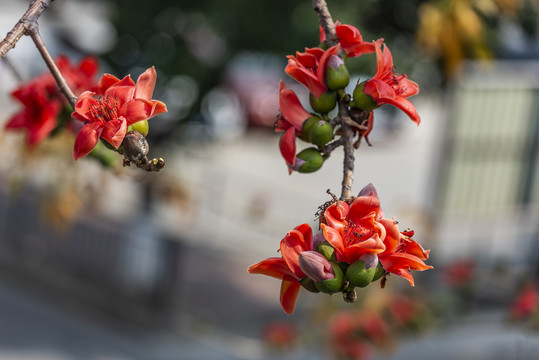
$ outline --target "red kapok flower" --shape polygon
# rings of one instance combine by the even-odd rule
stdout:
[[[310,93],[318,98],[328,89],[325,80],[326,69],[328,61],[331,55],[337,55],[340,47],[337,45],[330,48],[325,51],[320,48],[306,48],[304,53],[296,52],[296,56],[291,55],[287,56],[288,60],[288,63],[284,71],[290,76],[305,86],[306,86]]]
[[[335,25],[336,34],[339,40],[339,44],[348,57],[357,57],[361,55],[375,52],[375,49],[373,43],[368,41],[364,41],[359,30],[354,26],[345,24],[341,24],[337,21]],[[320,27],[320,42],[326,41],[326,36],[324,31],[322,27]]]
[[[80,131],[75,141],[73,156],[76,160],[89,154],[97,144],[98,140],[102,138],[116,148],[120,146],[125,136],[127,127],[139,121],[147,119],[167,111],[165,103],[151,99],[156,81],[156,72],[153,66],[139,76],[136,85],[129,75],[120,80],[111,74],[104,74],[98,84],[99,99],[94,98],[95,92],[87,91],[80,95],[76,103],[72,117],[86,123]]]
[[[53,130],[61,123],[59,118],[63,107],[67,104],[66,100],[59,90],[53,76],[49,73],[44,73],[14,90],[11,95],[24,106],[22,110],[11,117],[5,125],[5,129],[21,129],[27,132],[26,142],[30,146],[35,146],[48,137]],[[55,61],[60,71],[73,91],[77,96],[84,90],[97,87],[96,75],[98,66],[96,58],[91,57],[85,57],[76,65],[72,65],[69,59],[64,56],[59,56]]]
[[[406,113],[418,126],[421,120],[413,104],[405,98],[415,95],[419,92],[419,87],[415,82],[408,80],[406,75],[394,72],[393,59],[389,49],[385,44],[382,51],[382,41],[380,40],[373,42],[376,51],[377,63],[375,75],[366,82],[363,92],[373,98],[378,105],[387,104],[393,105]]]
[[[305,277],[305,273],[301,270],[299,263],[299,254],[304,251],[308,251],[313,250],[312,235],[312,230],[308,224],[302,224],[292,230],[281,240],[280,249],[282,257],[274,257],[266,259],[249,267],[248,272],[252,274],[261,274],[273,277],[282,280],[280,292],[280,302],[283,309],[287,314],[292,314],[294,311],[297,297],[301,286],[299,281]]]
[[[358,260],[362,260],[366,262],[376,255],[384,270],[406,278],[414,287],[414,279],[408,270],[425,270],[433,268],[422,261],[428,259],[429,250],[424,250],[418,243],[411,239],[413,231],[400,233],[397,224],[393,219],[383,219],[383,212],[380,208],[380,201],[373,185],[369,184],[361,190],[358,197],[349,205],[345,202],[339,201],[328,207],[324,213],[325,224],[321,224],[324,236],[334,247],[337,260],[346,262],[350,264]]]
[[[379,254],[385,250],[385,246],[383,242],[385,235],[385,229],[381,224],[376,221],[380,211],[380,202],[375,192],[366,195],[360,196],[349,205],[341,200],[329,206],[324,213],[325,223],[321,225],[325,239],[332,244],[335,249],[335,253],[338,261],[343,261],[351,264],[370,254]]]
[[[525,285],[525,287],[521,290],[512,304],[510,310],[510,315],[513,320],[521,320],[527,318],[534,313],[539,309],[539,292],[536,286],[530,283]]]
[[[413,236],[413,231],[399,232],[397,222],[393,219],[379,219],[379,222],[386,228],[386,236],[384,240],[384,244],[386,248],[378,257],[379,261],[385,270],[389,272],[403,277],[409,281],[412,286],[414,286],[414,280],[409,270],[423,271],[434,268],[425,264],[423,260],[427,260],[429,255],[430,250],[424,250],[420,244],[410,238]]]
[[[280,138],[279,145],[281,153],[290,169],[290,167],[294,166],[296,157],[296,145],[295,143],[296,137],[302,135],[302,127],[305,120],[312,115],[304,109],[294,91],[287,89],[283,81],[280,81],[279,100],[279,105],[282,115],[275,123],[275,131],[284,131]]]

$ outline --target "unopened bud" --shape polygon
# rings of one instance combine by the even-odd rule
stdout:
[[[353,102],[354,107],[367,111],[371,111],[379,107],[378,103],[369,95],[363,92],[365,85],[367,81],[363,81],[363,82],[356,86],[353,92]]]
[[[334,278],[330,279],[320,282],[315,282],[315,286],[322,292],[332,294],[340,291],[343,285],[344,281],[344,275],[342,269],[336,263],[331,263],[332,268],[334,273]]]
[[[371,282],[377,281],[378,279],[382,278],[382,277],[386,272],[382,265],[383,264],[379,262],[376,268],[376,271],[373,278]]]
[[[350,75],[343,61],[340,57],[336,55],[330,56],[326,70],[326,84],[330,90],[335,90],[344,89],[349,83],[350,79]]]
[[[348,267],[346,271],[346,278],[352,285],[360,287],[365,287],[371,283],[376,272],[376,267],[372,267],[368,269],[366,269],[364,260],[357,260]]]
[[[126,158],[132,161],[140,160],[141,159],[148,154],[149,146],[144,136],[136,131],[129,131],[124,138],[123,143],[123,151]]]
[[[149,125],[148,120],[143,120],[133,124],[128,127],[128,131],[135,131],[140,133],[142,135],[146,137],[149,131]]]
[[[333,137],[333,128],[330,123],[324,120],[320,120],[315,123],[309,128],[310,134],[309,133],[310,142],[315,145],[321,147],[327,144]]]
[[[303,150],[296,155],[296,162],[292,168],[292,169],[302,173],[308,173],[316,171],[323,165],[324,159],[320,153],[316,148],[311,147]]]
[[[314,111],[319,113],[326,114],[330,112],[330,111],[334,109],[337,103],[337,97],[335,92],[329,90],[325,92],[318,98],[311,94],[310,93],[309,99],[311,107]]]
[[[319,253],[315,251],[304,251],[299,254],[299,259],[298,259],[300,267],[305,274],[310,278],[316,282],[319,282],[334,278],[335,276],[331,264],[324,256]]]
[[[313,125],[318,123],[322,119],[317,116],[311,116],[304,121],[302,127],[302,134],[301,139],[305,141],[310,143],[311,141],[310,135],[311,133],[311,129]]]
[[[332,261],[336,261],[335,251],[333,247],[329,242],[325,241],[318,243],[315,248],[317,252],[323,255],[327,260]]]

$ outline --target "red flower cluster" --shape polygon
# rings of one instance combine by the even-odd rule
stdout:
[[[337,201],[329,206],[321,217],[322,239],[317,235],[317,240],[314,244],[312,230],[308,224],[300,225],[286,235],[281,242],[280,249],[282,257],[269,258],[249,267],[248,273],[268,275],[282,280],[281,293],[281,304],[286,313],[291,314],[294,309],[299,290],[301,285],[311,291],[352,293],[354,286],[363,287],[391,273],[404,277],[413,287],[415,282],[409,270],[421,271],[433,268],[424,263],[429,254],[429,250],[425,250],[415,241],[411,239],[414,231],[399,232],[396,220],[384,218],[377,193],[373,185],[369,183],[351,203]],[[324,257],[314,257],[310,255],[313,250],[320,252]]]
[[[407,114],[418,126],[421,120],[414,106],[407,98],[419,93],[419,86],[404,75],[394,71],[393,60],[390,50],[381,39],[372,42],[364,41],[358,29],[350,25],[337,23],[335,28],[340,43],[324,50],[325,46],[307,48],[302,52],[287,56],[288,62],[285,71],[288,75],[307,88],[310,94],[310,105],[314,111],[313,115],[303,107],[293,91],[286,88],[281,80],[279,103],[281,114],[275,125],[275,131],[283,132],[279,144],[280,150],[290,171],[309,172],[318,170],[325,160],[322,147],[334,137],[334,129],[328,125],[328,113],[334,109],[339,99],[343,99],[346,94],[344,90],[349,83],[350,77],[341,54],[345,53],[347,59],[370,53],[376,53],[376,71],[372,78],[358,84],[354,90],[349,107],[369,112],[384,104],[393,105]],[[301,152],[296,155],[296,141],[298,137],[302,140],[317,146],[310,149],[307,153]],[[359,126],[354,130],[366,137],[372,128],[373,119],[370,113],[365,124],[367,130]],[[327,39],[321,27],[320,41],[324,44]]]
[[[76,160],[89,154],[95,148],[100,137],[116,148],[120,146],[125,136],[127,127],[137,122],[148,119],[167,111],[165,104],[160,101],[151,99],[153,94],[156,80],[156,72],[153,66],[140,75],[136,83],[128,75],[121,80],[110,74],[104,74],[100,79],[97,91],[100,98],[95,99],[96,92],[86,91],[78,97],[72,117],[85,123],[76,138],[72,157]]]
[[[4,127],[9,130],[22,130],[27,132],[26,141],[29,146],[36,146],[50,135],[53,130],[63,123],[60,118],[62,111],[67,105],[67,101],[60,92],[52,75],[47,72],[22,85],[10,94],[23,105],[23,109],[10,118]],[[67,57],[61,56],[56,59],[56,63],[67,83],[76,95],[88,89],[96,89],[98,66],[97,60],[93,57],[84,57],[77,65],[73,65]]]

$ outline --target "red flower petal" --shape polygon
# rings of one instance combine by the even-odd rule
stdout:
[[[125,104],[120,108],[119,115],[125,117],[127,121],[128,126],[142,120],[145,120],[167,111],[165,104],[159,101],[154,100],[150,101],[143,99],[133,99]]]
[[[148,69],[138,77],[136,84],[136,88],[134,98],[140,98],[148,100],[151,100],[153,93],[156,81],[156,71],[154,66]]]
[[[279,100],[279,107],[285,119],[286,120],[295,127],[297,134],[301,134],[304,121],[312,115],[304,109],[295,92],[287,88],[282,80],[280,81]]]
[[[325,224],[321,224],[322,231],[325,239],[334,247],[337,260],[341,261],[345,260],[345,248],[344,244],[343,239],[338,231],[331,227]]]
[[[247,269],[250,274],[260,274],[270,276],[279,279],[283,279],[284,275],[293,276],[292,272],[289,268],[284,259],[280,257],[272,257],[259,262],[259,263],[252,265]]]
[[[129,75],[113,85],[109,87],[103,95],[106,98],[113,99],[118,101],[120,108],[124,104],[133,99],[135,90],[135,84],[132,80]]]
[[[297,280],[289,276],[285,276],[282,281],[280,293],[280,302],[283,309],[289,315],[293,314],[301,285]]]
[[[291,230],[281,241],[280,246],[280,250],[283,257],[288,266],[298,279],[300,279],[306,276],[300,267],[299,262],[299,254],[303,251],[307,251],[312,250],[312,236],[308,239],[306,239],[300,231],[296,230]],[[307,241],[306,240],[310,240],[310,243]],[[305,229],[303,226],[301,229]]]
[[[346,217],[350,209],[348,204],[342,201],[338,201],[338,202],[331,205],[324,213],[324,217],[328,225],[336,230],[342,235],[346,226],[347,226]]]
[[[106,90],[120,81],[116,76],[106,73],[104,74],[103,74],[99,81],[98,86],[99,91],[101,95],[105,94]]]
[[[127,128],[127,123],[125,118],[119,117],[118,119],[110,120],[104,124],[103,131],[101,137],[111,144],[111,145],[117,149],[121,144],[125,136]]]
[[[295,163],[296,157],[296,143],[295,145],[296,136],[295,127],[291,127],[283,133],[280,138],[279,143],[280,152],[288,165],[292,167]]]
[[[89,154],[95,147],[103,130],[103,124],[99,122],[91,122],[82,127],[77,136],[75,140],[73,155],[74,159],[76,160]]]
[[[100,105],[99,101],[94,98],[95,92],[86,91],[79,96],[75,105],[75,110],[72,114],[72,118],[86,122],[95,120],[89,115],[90,111],[93,107],[99,107]]]

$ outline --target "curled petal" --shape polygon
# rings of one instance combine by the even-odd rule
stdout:
[[[127,76],[121,80],[108,88],[103,95],[104,97],[112,100],[116,100],[120,106],[132,100],[134,96],[135,90],[135,84],[128,74]]]
[[[135,93],[135,98],[139,98],[149,100],[151,100],[153,93],[156,81],[156,71],[154,66],[150,67],[138,77],[136,84]]]
[[[260,274],[272,277],[279,279],[283,279],[285,275],[290,276],[294,276],[290,269],[283,258],[279,257],[272,257],[250,266],[247,271],[251,274]]]
[[[395,99],[390,99],[386,102],[398,108],[407,114],[414,123],[418,126],[420,125],[421,119],[417,112],[414,105],[408,100],[402,97],[399,97]]]
[[[283,309],[289,315],[293,314],[301,285],[300,285],[299,281],[289,276],[285,276],[281,284],[280,297],[280,302]]]
[[[430,250],[424,250],[422,246],[420,244],[406,236],[401,237],[401,243],[402,251],[408,254],[414,255],[423,260],[427,260],[429,256]]]
[[[339,51],[340,47],[339,45],[335,45],[324,52],[320,59],[317,70],[317,75],[319,82],[323,83],[326,90],[327,88],[325,82],[326,69],[327,69],[328,62],[332,55],[337,55]],[[316,97],[320,97],[321,96],[323,92],[319,94],[312,94],[316,96]]]
[[[119,115],[125,117],[127,120],[128,126],[133,124],[139,121],[145,120],[167,111],[165,104],[159,101],[150,101],[143,99],[135,99],[130,101],[125,104],[120,108]]]
[[[355,199],[350,206],[350,210],[348,215],[348,219],[355,223],[359,221],[363,218],[374,214],[374,219],[376,219],[378,215],[380,208],[380,201],[376,193],[372,192],[371,191],[370,195],[364,196],[360,196]]]
[[[325,224],[321,224],[322,231],[325,239],[334,247],[336,256],[339,261],[345,260],[345,248],[344,244],[343,239],[338,231],[331,227]]]
[[[299,63],[292,57],[289,57],[288,64],[285,69],[285,72],[290,76],[308,88],[309,92],[316,96],[316,97],[320,97],[327,89],[326,85],[320,81],[316,74],[304,67]]]
[[[119,118],[106,122],[103,127],[102,138],[104,139],[117,149],[121,144],[125,136],[127,128],[127,123],[125,118],[119,116]]]
[[[291,127],[283,133],[280,138],[279,145],[280,151],[287,164],[290,166],[294,166],[296,158],[296,143],[295,145],[296,136],[295,127]]]
[[[312,115],[304,109],[295,92],[287,88],[282,80],[280,81],[279,100],[279,107],[286,121],[293,125],[296,130],[298,134],[301,134],[304,121]]]
[[[358,260],[363,256],[367,254],[380,254],[385,250],[385,246],[382,241],[379,235],[375,234],[368,239],[351,245],[347,246],[346,251],[346,257],[345,261],[351,264],[352,263]]]
[[[381,219],[377,220],[382,224],[386,231],[386,235],[384,239],[384,243],[386,247],[386,252],[391,253],[395,252],[400,243],[401,235],[399,231],[398,226],[393,219]]]
[[[106,90],[110,87],[116,84],[121,80],[116,77],[116,76],[106,73],[104,74],[103,74],[99,81],[98,86],[99,91],[101,95],[105,94]]]
[[[408,270],[413,270],[422,271],[434,268],[433,267],[425,264],[421,259],[416,256],[410,254],[402,253],[393,253],[389,254],[383,254],[379,255],[379,260],[382,264],[384,269],[389,272],[394,273],[403,277],[402,273],[406,274]],[[413,286],[413,279],[411,280],[407,278]]]
[[[103,124],[99,122],[92,122],[83,126],[76,137],[74,146],[73,155],[74,161],[89,154],[95,147],[103,130]]]
[[[299,264],[299,254],[302,252],[312,250],[312,236],[310,239],[310,244],[299,230],[291,230],[281,241],[280,248],[281,254],[291,271],[295,274],[297,278],[302,278],[306,276],[302,270]]]
[[[336,230],[341,234],[343,234],[344,230],[347,225],[346,218],[350,209],[348,204],[342,201],[338,201],[330,206],[324,213],[324,217],[328,225]]]
[[[90,91],[84,91],[78,98],[75,105],[75,110],[72,114],[72,117],[78,120],[85,122],[91,121],[93,119],[88,115],[93,107],[99,107],[99,101],[94,98],[95,93]]]

